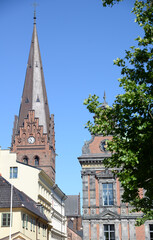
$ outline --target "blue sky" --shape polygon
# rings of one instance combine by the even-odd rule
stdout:
[[[100,0],[38,0],[37,15],[37,29],[46,85],[50,112],[55,115],[55,123],[56,151],[58,155],[56,159],[56,182],[63,191],[67,194],[77,194],[80,192],[82,197],[81,168],[77,159],[82,153],[82,147],[85,140],[90,140],[90,135],[84,127],[85,123],[92,118],[83,104],[84,99],[90,94],[97,94],[102,100],[105,89],[107,100],[110,106],[113,103],[115,96],[121,92],[117,80],[120,76],[120,69],[113,65],[113,60],[119,57],[123,57],[126,49],[135,44],[134,40],[141,32],[138,26],[134,21],[135,16],[131,12],[134,0],[125,0],[121,3],[116,5],[112,8],[108,7],[104,8]],[[0,75],[1,79],[0,92],[0,106],[1,110],[0,127],[0,144],[3,150],[10,146],[14,116],[16,113],[18,116],[22,93],[32,34],[33,26],[33,1],[29,0],[0,0],[0,64]]]

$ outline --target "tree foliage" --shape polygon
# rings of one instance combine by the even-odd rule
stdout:
[[[142,37],[138,36],[136,40],[136,46],[132,46],[129,50],[125,51],[125,56],[123,59],[117,58],[113,63],[121,68],[121,78],[119,80],[120,87],[124,89],[124,93],[117,96],[112,107],[107,106],[105,109],[101,108],[102,103],[100,103],[96,95],[93,96],[89,95],[89,98],[84,101],[84,104],[87,105],[88,110],[95,115],[94,122],[89,121],[86,126],[92,134],[113,135],[112,141],[108,141],[108,150],[112,151],[112,156],[104,160],[105,166],[120,170],[115,172],[124,188],[123,201],[128,202],[133,205],[136,211],[142,211],[144,214],[143,218],[137,220],[137,224],[140,225],[144,223],[147,219],[153,219],[153,47],[153,5],[152,0],[141,1],[136,0],[133,11],[136,16],[135,20],[144,31],[144,36]],[[111,5],[120,1],[121,0],[102,0],[104,6]],[[145,195],[140,194],[140,189],[145,189]]]

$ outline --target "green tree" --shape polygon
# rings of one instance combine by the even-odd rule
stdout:
[[[84,103],[89,111],[95,115],[93,124],[90,120],[86,126],[92,134],[113,135],[112,141],[108,141],[108,150],[112,151],[112,156],[104,160],[105,166],[117,169],[115,173],[119,179],[124,189],[123,200],[130,203],[134,207],[135,211],[142,211],[144,214],[143,218],[136,221],[139,226],[149,219],[153,219],[153,47],[153,4],[152,0],[141,1],[136,0],[134,6],[133,11],[136,16],[135,20],[144,31],[144,36],[142,37],[138,36],[136,40],[136,46],[132,46],[129,51],[125,51],[125,55],[124,59],[117,58],[113,63],[121,68],[121,78],[118,80],[120,85],[119,86],[124,89],[124,93],[117,96],[112,107],[108,106],[104,109],[100,107],[102,103],[100,103],[96,95],[93,96],[89,95],[89,98],[84,101]],[[119,2],[119,0],[103,0],[103,5],[106,6]],[[140,195],[140,189],[145,189],[145,195]]]

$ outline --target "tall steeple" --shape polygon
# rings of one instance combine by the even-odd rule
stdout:
[[[19,114],[19,119],[18,128],[23,125],[24,118],[26,118],[29,110],[35,110],[35,117],[39,118],[39,124],[44,126],[43,127],[43,132],[49,134],[49,115],[50,117],[47,97],[45,84],[43,70],[40,52],[37,33],[36,26],[36,17],[34,13],[34,24],[32,38],[29,57],[28,61],[26,74],[24,87],[22,97],[20,109]]]
[[[19,116],[15,118],[14,126],[12,138],[12,151],[18,153],[18,161],[25,161],[19,157],[19,149],[21,153],[20,145],[22,145],[22,151],[23,151],[22,158],[24,158],[24,154],[28,160],[28,164],[33,165],[32,161],[29,160],[27,149],[29,145],[31,150],[32,148],[35,156],[36,154],[35,152],[36,144],[40,151],[40,149],[42,142],[48,145],[49,149],[51,150],[52,154],[50,152],[50,164],[45,162],[43,158],[43,165],[47,167],[51,166],[53,171],[55,172],[55,149],[54,128],[54,115],[50,115],[44,77],[42,64],[39,45],[36,27],[36,13],[34,10],[34,22],[32,38],[26,73],[25,80],[21,102],[19,113]],[[21,132],[26,132],[26,141],[24,136],[24,140]],[[38,133],[41,134],[42,139],[46,138],[46,140],[40,141],[40,136],[38,137]],[[30,137],[33,137],[33,142],[30,142]],[[26,145],[26,149],[23,150],[23,144]],[[42,161],[39,162],[39,168],[42,164]],[[32,128],[30,124],[34,124],[35,126]],[[36,121],[38,126],[37,130],[36,127]],[[51,164],[52,161],[54,164]]]

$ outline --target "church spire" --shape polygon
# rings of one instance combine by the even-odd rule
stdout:
[[[41,58],[38,39],[36,27],[36,14],[34,10],[34,22],[32,38],[27,68],[24,87],[23,91],[21,104],[19,114],[18,128],[23,125],[24,120],[27,116],[29,110],[34,110],[35,112],[35,117],[39,118],[39,124],[43,126],[43,132],[49,134],[49,126],[50,116],[47,98],[46,90],[43,71]]]

